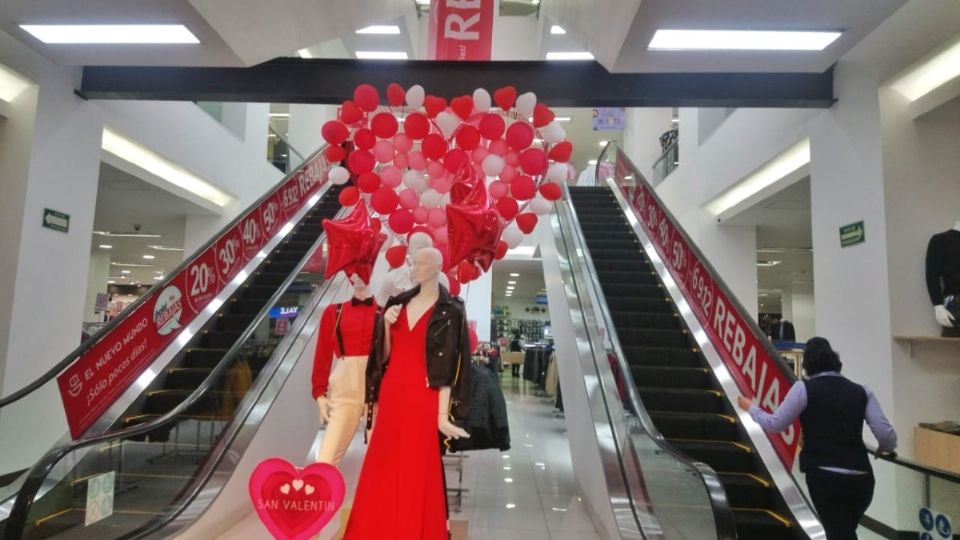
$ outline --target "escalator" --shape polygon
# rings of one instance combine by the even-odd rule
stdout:
[[[624,216],[610,189],[606,187],[586,188],[570,188],[571,198],[622,348],[641,399],[655,426],[671,445],[682,453],[708,465],[717,472],[733,512],[739,539],[791,540],[806,537],[793,519],[763,462],[757,455],[729,400],[725,399],[722,388],[679,314]]]

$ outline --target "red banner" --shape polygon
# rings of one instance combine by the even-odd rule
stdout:
[[[76,438],[85,431],[176,337],[264,246],[286,220],[292,217],[322,185],[328,167],[321,152],[311,160],[303,164],[298,171],[279,186],[258,205],[250,209],[236,225],[225,232],[209,247],[194,257],[186,267],[168,281],[164,288],[123,318],[120,323],[58,376],[58,383],[72,437]]]
[[[431,0],[428,31],[428,56],[430,60],[491,61],[495,0]]]
[[[679,230],[678,224],[672,220],[645,182],[626,180],[632,168],[626,157],[618,150],[615,174],[616,182],[632,205],[634,212],[672,275],[742,393],[755,398],[762,409],[773,412],[784,398],[792,383],[750,328],[744,316],[713,278],[704,261],[699,258]],[[781,434],[768,434],[773,446],[788,469],[792,468],[799,441],[800,422],[796,422]]]

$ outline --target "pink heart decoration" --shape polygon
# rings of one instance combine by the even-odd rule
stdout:
[[[270,458],[259,464],[255,469],[249,481],[249,493],[254,507],[261,520],[273,537],[280,540],[308,540],[321,531],[342,505],[345,495],[345,485],[341,473],[330,464],[317,463],[299,470],[285,460],[278,458]]]

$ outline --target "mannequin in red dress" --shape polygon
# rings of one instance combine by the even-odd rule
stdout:
[[[414,255],[412,275],[420,288],[390,300],[384,316],[383,351],[389,361],[383,366],[382,383],[368,384],[368,406],[372,398],[377,402],[370,444],[365,458],[344,539],[445,540],[449,539],[443,467],[440,455],[439,433],[451,438],[470,437],[466,432],[452,423],[450,414],[451,386],[455,386],[458,402],[465,385],[463,376],[469,369],[469,354],[443,366],[428,363],[451,352],[430,340],[431,336],[455,337],[457,350],[467,330],[462,303],[440,287],[438,279],[443,258],[437,249],[423,248]],[[446,372],[437,375],[444,368],[452,368],[449,384],[434,385]],[[389,305],[406,300],[405,305]],[[374,371],[379,367],[372,357]]]

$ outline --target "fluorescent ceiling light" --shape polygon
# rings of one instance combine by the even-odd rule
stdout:
[[[162,277],[164,276],[154,276],[153,279],[159,281],[165,278]]]
[[[512,277],[519,277],[520,274],[518,273],[510,273],[509,276]]]
[[[375,59],[398,60],[404,60],[408,59],[407,53],[403,51],[356,51],[356,55],[358,59]]]
[[[181,252],[185,250],[182,248],[166,247],[159,245],[148,245],[147,247],[155,250],[162,251],[174,251]]]
[[[679,118],[672,118],[671,122],[675,124],[678,124],[679,122]]]
[[[578,52],[546,52],[546,60],[565,61],[580,61],[593,60],[594,56],[589,52],[582,51]]]
[[[598,142],[598,144],[600,148],[604,148],[610,141],[604,140],[602,140]]]
[[[705,209],[715,215],[719,215],[733,207],[810,162],[810,142],[808,138],[795,144],[766,164],[705,205]]]
[[[430,0],[416,0],[416,2],[418,5],[425,6],[429,6],[430,4]]]
[[[22,29],[46,44],[196,44],[201,42],[183,25],[174,25],[19,25]]]
[[[111,266],[124,267],[131,267],[148,268],[152,268],[154,265],[146,264],[123,263],[111,262]]]
[[[132,272],[129,270],[122,270],[121,273],[124,274],[129,274]]]
[[[135,165],[165,180],[170,183],[220,207],[225,207],[233,201],[233,197],[205,180],[187,171],[177,164],[162,157],[138,143],[126,138],[114,131],[109,127],[105,126],[103,131],[102,146],[103,150]]]
[[[762,267],[772,267],[777,265],[781,263],[781,261],[777,260],[769,260],[765,261],[758,261],[755,266]]]
[[[112,249],[113,246],[112,245],[104,244],[100,244],[98,247],[102,249]]]
[[[365,34],[388,35],[399,35],[401,32],[399,26],[395,25],[372,25],[355,31],[356,34]]]
[[[144,238],[162,238],[162,236],[158,234],[140,233],[117,233],[106,231],[98,231],[94,230],[93,234],[102,236],[113,237],[121,237]]]
[[[12,71],[0,65],[0,100],[10,102],[17,98],[21,93],[29,87],[30,83]]]
[[[562,123],[567,123],[571,122],[572,118],[573,117],[567,116],[556,116],[554,119],[555,122]]]
[[[141,257],[146,260],[151,260],[155,259],[155,256],[153,255],[145,254]]]
[[[278,118],[287,118],[291,117],[289,112],[285,113],[281,112],[271,112],[270,114],[269,112],[269,117]]]
[[[595,159],[587,161],[588,165],[595,165],[597,164],[597,160]]]
[[[550,31],[551,34],[556,35],[561,35],[566,34],[566,33],[565,29],[558,25],[552,25]]]
[[[518,282],[514,280],[507,281],[508,285],[514,285]]]
[[[659,29],[655,34],[647,49],[654,50],[790,50],[819,51],[824,49],[840,36],[842,32],[796,31],[714,30],[669,30]]]
[[[948,48],[909,70],[892,83],[892,87],[912,102],[916,100],[960,75],[960,40]]]
[[[302,58],[307,59],[314,58],[314,57],[310,52],[308,48],[298,49],[297,54]]]
[[[109,280],[108,279],[107,284],[114,284],[117,282],[114,280]]]

